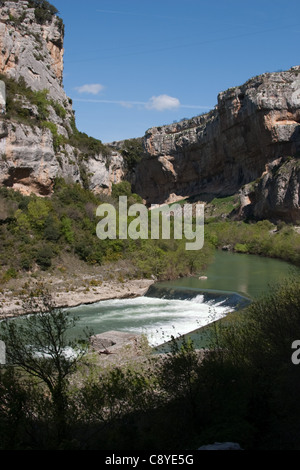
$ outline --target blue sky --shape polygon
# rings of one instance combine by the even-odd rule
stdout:
[[[112,141],[143,136],[148,128],[192,117],[208,111],[216,105],[218,93],[230,87],[240,85],[252,77],[262,73],[288,69],[300,63],[299,53],[300,35],[300,0],[254,0],[250,1],[232,0],[52,0],[65,24],[64,87],[67,94],[72,99],[78,129],[107,143]]]

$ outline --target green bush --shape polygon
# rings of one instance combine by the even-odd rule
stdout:
[[[77,148],[82,152],[83,156],[87,158],[91,156],[102,154],[106,157],[110,157],[110,149],[106,146],[99,140],[89,136],[85,133],[79,131],[76,126],[74,117],[71,121],[72,133],[69,140],[69,144]]]
[[[239,243],[238,243],[234,246],[234,250],[239,253],[248,253],[249,251],[249,249],[247,245]]]
[[[122,181],[122,182],[116,184],[112,184],[112,194],[111,192],[112,197],[118,201],[119,197],[122,196],[126,196],[127,198],[127,204],[128,206],[132,205],[136,203],[142,203],[142,198],[138,195],[134,193],[132,193],[132,190],[130,182],[126,181]]]
[[[121,152],[125,160],[128,169],[131,170],[141,161],[145,153],[142,143],[139,139],[128,139],[130,140],[125,140]]]
[[[35,15],[36,21],[40,24],[44,24],[48,22],[52,21],[53,16],[58,13],[58,10],[51,4],[48,1],[44,0],[30,0],[30,4],[31,2],[35,8],[34,13],[35,11]]]
[[[300,282],[298,277],[292,277],[277,285],[274,285],[268,294],[252,303],[245,311],[229,320],[225,319],[221,321],[214,343],[216,352],[208,356],[204,364],[204,370],[214,370],[214,387],[218,386],[222,392],[219,397],[226,401],[234,399],[235,403],[235,410],[240,410],[241,414],[238,419],[238,424],[244,426],[238,442],[243,443],[249,450],[294,450],[300,448],[300,435],[298,425],[300,410],[298,396],[300,385],[299,375],[297,367],[292,361],[293,351],[292,347],[294,340],[300,338]],[[234,381],[230,391],[225,395],[225,385],[221,376],[230,371]],[[228,414],[224,417],[220,411],[219,416],[227,424],[221,438],[228,437],[229,422],[233,417]],[[215,425],[222,422],[214,415]],[[217,370],[224,370],[217,379]],[[234,392],[238,387],[239,391],[238,397]]]
[[[58,151],[60,146],[67,142],[66,138],[62,135],[58,133],[57,125],[52,122],[48,121],[42,121],[41,123],[41,127],[49,129],[51,131],[53,139],[53,143],[54,151],[56,152]]]
[[[46,270],[51,267],[52,263],[53,251],[52,249],[49,245],[43,244],[37,248],[36,251],[35,258],[37,263],[41,268],[42,270]]]
[[[17,277],[17,271],[13,268],[9,268],[4,274],[2,278],[2,282],[5,283],[12,279],[18,278]]]

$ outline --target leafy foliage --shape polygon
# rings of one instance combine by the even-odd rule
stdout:
[[[144,155],[144,149],[142,143],[139,139],[129,139],[124,141],[123,147],[121,151],[121,153],[123,156],[127,165],[128,169],[131,170],[141,161]]]
[[[32,269],[35,265],[44,271],[59,264],[60,255],[67,253],[72,255],[89,264],[100,265],[104,263],[124,260],[129,266],[133,266],[137,276],[150,277],[154,275],[159,279],[169,279],[182,275],[189,275],[202,269],[209,261],[212,255],[213,245],[208,241],[204,248],[196,252],[185,251],[185,240],[155,240],[149,239],[101,240],[97,237],[96,227],[99,220],[96,216],[96,209],[103,201],[102,196],[96,195],[77,184],[67,184],[63,179],[56,179],[53,195],[48,198],[41,198],[34,195],[24,196],[17,192],[6,188],[0,188],[0,206],[2,206],[4,219],[0,225],[0,253],[3,269],[13,268],[18,272]],[[141,199],[136,195],[131,193],[130,183],[124,182],[113,187],[113,193],[110,201],[117,209],[119,195],[128,195],[128,204],[141,203]],[[132,218],[128,218],[129,224]]]
[[[72,119],[71,124],[72,130],[73,132],[69,139],[69,143],[80,150],[83,154],[83,158],[94,155],[98,154],[102,154],[107,157],[110,155],[110,151],[108,147],[104,145],[101,141],[93,137],[88,136],[86,133],[80,132],[77,128],[75,123],[75,119]]]
[[[217,220],[208,220],[205,226],[205,231],[206,237],[214,243],[216,247],[221,248],[227,246],[234,251],[282,259],[300,266],[300,236],[291,225],[286,224],[282,222],[276,225],[267,220],[249,223],[241,221],[238,222],[225,220],[221,222]]]
[[[197,350],[189,339],[173,340],[168,354],[138,356],[138,360],[104,367],[92,353],[68,359],[62,352],[67,344],[65,333],[74,324],[67,313],[53,311],[47,301],[40,304],[37,299],[43,298],[42,290],[29,299],[41,312],[18,321],[2,322],[0,337],[7,343],[9,364],[0,369],[0,449],[36,449],[113,450],[196,449],[208,443],[229,441],[238,442],[245,450],[300,450],[299,417],[300,413],[299,400],[300,381],[297,366],[291,361],[294,338],[299,338],[300,292],[299,278],[291,278],[273,288],[269,294],[257,300],[243,311],[221,320],[209,327],[212,332],[210,346],[204,350]],[[37,355],[36,350],[44,354]]]
[[[68,338],[68,333],[74,326],[75,320],[71,315],[64,311],[56,308],[49,294],[43,288],[37,292],[31,292],[25,303],[25,309],[30,315],[25,317],[20,323],[3,321],[1,325],[1,337],[5,342],[7,363],[25,374],[27,382],[31,376],[41,382],[46,388],[51,397],[51,410],[55,435],[54,441],[56,446],[61,445],[61,440],[66,438],[67,434],[68,420],[67,392],[69,378],[76,369],[78,363],[86,352],[88,336],[84,337],[85,342],[73,341]],[[44,391],[44,403],[47,402],[46,395]],[[68,354],[70,349],[73,354]],[[32,386],[36,388],[33,381]]]

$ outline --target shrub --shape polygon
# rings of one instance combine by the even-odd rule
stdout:
[[[2,278],[2,282],[5,283],[12,279],[18,278],[17,277],[17,273],[15,269],[13,268],[9,268],[4,274]]]
[[[291,360],[293,352],[292,345],[295,339],[300,339],[300,282],[298,277],[292,277],[277,285],[274,285],[268,294],[257,300],[237,316],[229,320],[221,320],[216,339],[214,353],[209,354],[204,363],[204,371],[214,370],[214,388],[219,387],[225,402],[232,399],[234,394],[235,400],[235,410],[241,409],[242,413],[239,418],[239,423],[247,423],[247,430],[251,429],[251,437],[246,433],[240,435],[239,442],[243,441],[248,448],[261,449],[265,450],[280,449],[292,450],[300,448],[300,435],[298,425],[300,410],[298,396],[300,388],[300,383],[298,370]],[[216,370],[223,370],[223,376],[231,371],[232,385],[225,398],[225,388],[221,374],[217,377]],[[225,417],[228,424],[232,418],[229,414]],[[239,388],[239,395],[233,393],[235,388]],[[215,422],[221,422],[215,417]],[[223,432],[222,438],[226,437]]]
[[[83,156],[87,157],[101,154],[107,157],[111,154],[110,149],[106,146],[99,140],[89,136],[85,133],[78,131],[75,122],[74,117],[71,122],[71,126],[73,132],[69,140],[69,144],[77,148],[82,152]]]
[[[32,3],[35,8],[35,15],[36,21],[40,24],[44,24],[50,21],[52,21],[53,16],[58,13],[58,10],[51,4],[48,1],[44,0],[31,0],[30,3]]]
[[[124,141],[123,147],[121,151],[121,153],[124,158],[126,163],[129,170],[132,170],[142,159],[145,153],[144,150],[142,142],[138,139],[130,139]]]
[[[52,263],[53,251],[51,247],[48,245],[44,244],[40,246],[39,246],[36,251],[35,257],[37,264],[42,268],[40,269],[45,270],[51,267]]]
[[[53,147],[55,151],[58,151],[60,146],[66,143],[66,138],[62,135],[58,133],[58,131],[57,127],[53,122],[47,121],[43,121],[41,124],[42,127],[47,128],[51,131],[53,139]]]

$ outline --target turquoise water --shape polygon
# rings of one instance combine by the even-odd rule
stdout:
[[[223,251],[217,251],[212,264],[208,268],[204,274],[208,279],[202,280],[198,277],[184,278],[168,282],[159,283],[160,286],[177,287],[186,287],[210,291],[232,291],[251,298],[251,299],[258,298],[270,289],[279,281],[288,277],[294,273],[300,275],[300,269],[286,262],[280,260],[245,254],[232,253]]]
[[[244,305],[252,299],[256,298],[272,288],[273,284],[299,271],[288,263],[277,260],[242,254],[236,254],[225,252],[217,252],[214,260],[205,273],[205,280],[194,277],[184,278],[173,281],[156,283],[145,296],[132,299],[118,299],[99,302],[89,305],[84,305],[70,310],[78,317],[77,328],[72,334],[77,335],[86,325],[92,329],[93,334],[114,330],[129,332],[146,335],[151,345],[156,346],[166,342],[173,336],[184,335],[223,317],[228,313]]]

